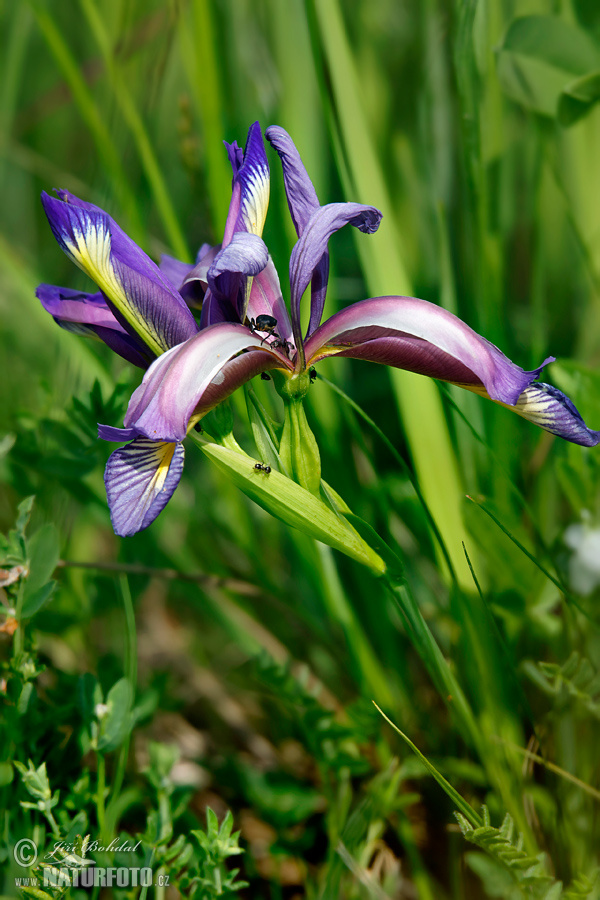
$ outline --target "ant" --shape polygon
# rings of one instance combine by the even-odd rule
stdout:
[[[269,474],[271,471],[271,467],[262,463],[259,462],[254,465],[254,469],[266,473],[264,474]]]

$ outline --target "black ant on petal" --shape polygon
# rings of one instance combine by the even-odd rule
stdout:
[[[275,330],[277,323],[277,319],[271,315],[265,314],[261,314],[255,318],[257,319],[251,318],[249,320],[248,326],[252,334],[259,332],[266,332],[268,336],[272,336],[280,340],[280,337]],[[262,337],[261,344],[266,340],[266,337]]]

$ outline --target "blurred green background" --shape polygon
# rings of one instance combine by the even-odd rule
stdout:
[[[322,365],[307,411],[321,450],[324,478],[401,554],[411,590],[464,692],[476,728],[470,730],[428,676],[428,659],[391,599],[371,575],[255,508],[190,445],[184,479],[170,505],[147,532],[121,541],[111,531],[101,476],[111,448],[93,437],[96,421],[118,426],[139,374],[98,344],[62,332],[34,299],[39,281],[90,290],[90,284],[56,246],[39,201],[39,191],[62,187],[104,208],[156,260],[163,251],[190,261],[202,242],[220,242],[232,180],[222,140],[243,142],[251,122],[283,125],[295,140],[322,203],[348,199],[373,204],[385,213],[378,235],[335,235],[327,312],[368,296],[390,293],[420,296],[453,311],[527,370],[556,355],[544,377],[569,393],[591,427],[600,424],[600,8],[595,0],[251,0],[30,0],[0,4],[0,320],[3,368],[0,397],[3,442],[0,530],[11,528],[19,501],[36,494],[32,525],[56,524],[62,561],[94,564],[90,569],[62,566],[57,592],[30,622],[30,641],[46,668],[36,682],[40,706],[15,737],[15,759],[46,762],[53,787],[66,794],[84,771],[94,781],[97,763],[83,753],[73,694],[79,676],[95,673],[105,692],[123,675],[127,640],[120,575],[127,574],[137,619],[138,696],[145,705],[128,748],[125,799],[115,814],[114,831],[141,832],[152,797],[142,778],[150,739],[179,747],[179,771],[171,776],[187,800],[173,820],[176,835],[197,827],[206,807],[232,810],[246,853],[235,860],[249,884],[241,896],[346,898],[597,897],[592,877],[598,862],[598,600],[599,452],[567,444],[474,395],[358,361]],[[547,854],[529,881],[482,837],[478,851],[461,837],[449,798],[370,703],[376,701],[478,812],[485,801],[496,827],[509,812],[528,855]],[[277,158],[271,151],[271,203],[264,234],[286,292],[288,258],[294,239]],[[416,479],[439,528],[456,576],[450,577],[411,479]],[[233,401],[237,439],[252,453],[243,395]],[[9,831],[25,834],[35,820],[14,801]],[[393,448],[326,381],[330,379],[373,419]],[[279,412],[270,384],[255,387],[274,414]],[[480,587],[478,592],[463,551],[463,541]],[[107,755],[107,779],[118,765]]]

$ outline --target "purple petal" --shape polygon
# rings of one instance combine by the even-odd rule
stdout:
[[[131,441],[140,436],[136,428],[121,428],[99,424],[98,427],[98,437],[103,440],[111,442],[122,442]]]
[[[265,368],[272,366],[267,354],[274,357],[280,367],[289,370],[292,365],[284,355],[264,344],[245,327],[240,324],[221,324],[208,327],[180,346],[176,347],[159,357],[146,372],[142,383],[132,395],[124,421],[125,427],[135,427],[139,433],[153,440],[180,441],[185,437],[191,419],[211,382],[218,382],[219,374],[229,360],[243,350],[257,348],[265,355]]]
[[[231,202],[224,234],[223,247],[229,243],[236,232],[249,232],[258,236],[262,235],[269,199],[269,170],[260,127],[258,121],[251,126],[243,156],[243,163],[235,174]]]
[[[62,328],[74,333],[99,338],[121,357],[137,366],[146,369],[154,357],[139,338],[130,336],[118,322],[101,292],[89,294],[42,283],[35,291],[44,308]]]
[[[527,387],[519,397],[513,409],[518,414],[546,430],[571,442],[589,447],[597,445],[600,441],[600,431],[591,430],[585,423],[580,414],[570,399],[555,387],[541,382],[536,382]]]
[[[266,132],[266,136],[279,155],[282,163],[286,195],[290,212],[298,237],[301,237],[305,227],[313,214],[320,206],[317,194],[303,164],[299,153],[288,133],[280,126],[270,126]],[[324,253],[314,267],[311,283],[311,312],[307,334],[310,335],[319,326],[322,316],[327,289],[329,269],[329,255],[326,247]]]
[[[181,285],[186,277],[194,268],[193,264],[185,263],[167,254],[162,254],[160,258],[159,267],[161,272],[167,279],[173,288],[179,291]]]
[[[240,321],[245,320],[248,301],[247,290],[248,283],[247,278],[255,275],[264,269],[268,262],[269,256],[266,246],[258,235],[242,232],[238,232],[233,235],[231,242],[222,248],[215,258],[207,273],[207,280],[213,296],[228,301],[236,312]]]
[[[335,203],[321,207],[313,213],[306,225],[300,238],[293,249],[290,260],[290,276],[292,320],[297,346],[300,341],[300,301],[327,248],[328,241],[331,235],[348,223],[367,233],[374,233],[379,226],[382,215],[376,208],[354,203]],[[316,305],[311,311],[311,322],[307,334],[309,338],[321,316],[324,293],[318,285],[316,290],[320,306]]]
[[[243,164],[244,156],[243,150],[239,146],[236,141],[230,144],[224,141],[229,161],[232,167],[233,173],[233,178],[235,179],[242,164]]]
[[[208,272],[217,255],[221,249],[221,245],[211,246],[205,243],[198,255],[196,265],[190,268],[187,274],[179,285],[179,291],[190,306],[202,307],[208,286]]]
[[[298,151],[288,133],[282,128],[278,126],[270,126],[265,133],[267,139],[278,153],[282,164],[285,188],[290,214],[299,238],[311,216],[320,206],[319,200],[312,182],[307,173]]]
[[[65,191],[59,191],[59,200],[42,193],[42,202],[55,237],[63,249],[100,287],[118,319],[128,333],[141,339],[153,354],[157,355],[192,336],[197,330],[194,319],[183,299],[157,267],[105,212],[91,204],[82,201]]]
[[[171,497],[180,480],[184,462],[184,449],[182,443],[157,442],[144,438],[136,438],[133,442],[111,453],[105,471],[105,482],[112,523],[116,535],[129,536],[145,528],[153,522]]]
[[[257,350],[249,350],[248,352],[240,354],[226,363],[204,391],[201,398],[194,411],[194,415],[200,418],[232,394],[237,389],[257,375],[274,368],[282,368],[281,359],[274,355],[263,353]]]
[[[409,297],[390,296],[370,299],[353,305],[334,315],[311,336],[305,346],[307,366],[326,356],[339,355],[368,359],[470,387],[483,385],[491,399],[514,406],[521,394],[539,374],[549,359],[534,371],[528,372],[515,365],[498,349],[455,316],[432,303]]]

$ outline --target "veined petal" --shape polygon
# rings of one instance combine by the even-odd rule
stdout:
[[[305,348],[307,366],[326,356],[339,355],[367,359],[459,384],[473,389],[482,384],[491,399],[514,406],[522,393],[540,373],[544,365],[554,359],[549,357],[537,370],[528,372],[513,363],[497,348],[448,311],[426,301],[409,297],[390,296],[370,299],[354,304],[331,317],[307,341]]]
[[[133,336],[139,337],[153,354],[157,355],[192,336],[198,330],[195,322],[183,299],[157,267],[105,212],[91,204],[82,201],[65,191],[59,191],[59,200],[42,193],[42,202],[55,237],[67,255],[97,283],[123,326]]]
[[[348,223],[367,233],[374,233],[379,226],[382,215],[376,208],[354,203],[334,203],[321,207],[312,214],[292,252],[290,259],[290,277],[292,321],[298,345],[300,334],[300,300],[326,250],[329,238],[338,230]],[[311,321],[315,323],[322,313],[322,307],[320,311],[311,310]],[[310,327],[307,336],[310,337],[311,332]]]
[[[286,194],[290,213],[299,238],[311,217],[320,207],[319,200],[312,182],[307,173],[298,151],[288,133],[280,126],[270,126],[266,132],[266,136],[279,155],[282,164]],[[329,255],[326,245],[325,250],[313,269],[311,281],[311,310],[307,334],[310,335],[319,326],[322,316],[328,284],[329,264]]]
[[[109,458],[105,472],[105,483],[113,528],[117,535],[126,536],[134,534],[150,525],[162,510],[172,495],[180,480],[184,462],[184,448],[181,443],[158,442],[139,437],[130,444],[113,452]]]
[[[518,414],[544,429],[568,441],[588,447],[595,446],[600,442],[600,431],[595,431],[589,428],[572,402],[565,394],[551,385],[540,382],[535,382],[525,389],[519,397],[514,407],[510,407]]]
[[[147,371],[141,384],[133,394],[124,421],[125,427],[135,427],[137,432],[153,440],[180,441],[185,437],[191,417],[202,400],[204,392],[230,360],[243,350],[257,348],[264,356],[266,369],[272,365],[269,355],[277,360],[279,367],[290,370],[290,361],[281,353],[270,347],[241,324],[222,324],[208,327],[180,346],[176,347],[159,357]]]
[[[119,355],[135,365],[145,369],[151,363],[153,356],[141,340],[128,334],[114,316],[101,292],[90,294],[42,283],[36,290],[36,295],[44,308],[62,328],[71,332],[100,339]]]
[[[235,172],[239,159],[239,147],[232,153],[228,145],[228,153],[234,169],[234,179],[232,197],[224,233],[223,246],[229,244],[235,232],[246,231],[261,237],[268,207],[270,189],[268,164],[259,123],[255,122],[250,128],[243,156],[243,162]]]

